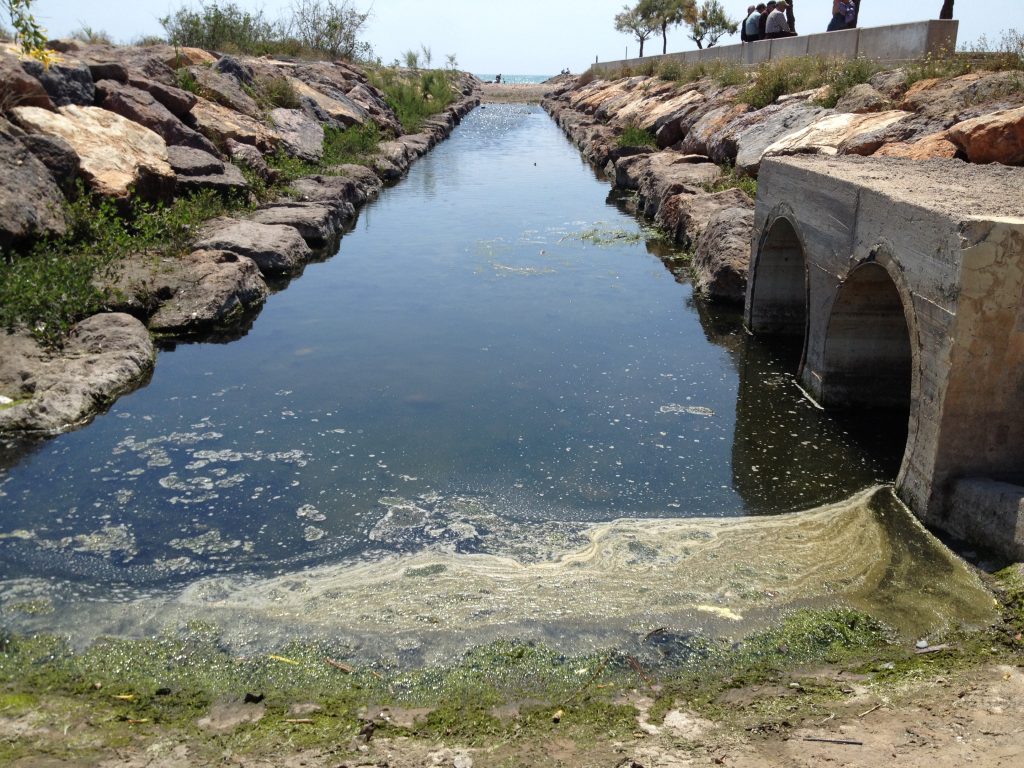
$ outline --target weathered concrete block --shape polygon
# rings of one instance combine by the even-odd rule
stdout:
[[[967,478],[955,482],[951,493],[947,512],[949,532],[970,543],[991,548],[995,547],[1000,554],[1016,561],[1024,561],[1024,486],[978,478]]]
[[[758,41],[743,46],[743,63],[749,66],[758,65],[771,59],[771,41]]]
[[[808,36],[797,36],[793,37],[778,38],[771,40],[771,60],[804,56],[808,55]]]
[[[1024,469],[1024,410],[1020,406],[1024,375],[1024,169],[966,164],[958,161],[918,161],[802,156],[763,162],[755,218],[756,233],[747,292],[746,321],[754,332],[803,336],[804,352],[800,377],[807,390],[826,406],[853,408],[902,406],[909,411],[907,445],[897,485],[901,498],[928,523],[957,533],[960,513],[950,507],[950,485],[962,477],[1008,477]]]
[[[808,36],[808,54],[817,56],[847,59],[853,59],[857,57],[858,51],[860,29],[850,29]]]
[[[938,55],[955,51],[959,21],[929,21],[860,29],[858,55],[865,58],[890,61],[916,59],[928,54]]]

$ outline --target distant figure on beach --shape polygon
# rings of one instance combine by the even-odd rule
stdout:
[[[784,37],[795,36],[796,33],[792,31],[786,12],[788,7],[786,0],[780,0],[776,4],[775,9],[769,15],[766,24],[766,39],[775,39]]]
[[[495,80],[495,84],[500,84],[502,81],[502,76],[501,74],[497,74]]]
[[[743,24],[747,42],[755,42],[763,39],[762,32],[762,18],[767,15],[767,7],[765,3],[759,3],[748,15]]]
[[[848,2],[845,0],[834,0],[832,11],[832,18],[827,27],[827,31],[836,31],[847,29],[855,28],[856,24],[856,8],[853,2]]]

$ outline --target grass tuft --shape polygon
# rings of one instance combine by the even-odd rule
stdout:
[[[630,123],[625,126],[622,133],[617,140],[618,147],[633,147],[656,146],[656,137],[650,132],[641,128],[634,123]]]

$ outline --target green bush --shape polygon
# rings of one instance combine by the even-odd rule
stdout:
[[[405,133],[417,133],[427,118],[442,111],[455,100],[455,94],[451,87],[448,73],[442,70],[428,70],[400,73],[393,70],[375,70],[370,77],[371,83],[384,93],[386,101],[398,118]]]
[[[211,218],[246,206],[248,202],[240,198],[224,198],[209,190],[178,199],[169,205],[155,205],[136,200],[127,204],[128,211],[110,198],[95,199],[80,189],[76,201],[67,203],[68,231],[64,236],[41,239],[27,253],[6,253],[0,263],[0,327],[10,329],[25,325],[44,343],[54,346],[60,343],[73,323],[84,317],[102,310],[109,298],[97,284],[119,261],[132,254],[150,252],[173,257],[187,252],[200,224]]]
[[[625,126],[622,133],[617,140],[618,147],[631,147],[656,146],[656,139],[654,135],[648,131],[642,129],[634,123],[630,123]]]
[[[291,83],[286,77],[276,77],[256,81],[255,93],[257,102],[265,108],[274,108],[297,109],[301,106],[299,97]]]

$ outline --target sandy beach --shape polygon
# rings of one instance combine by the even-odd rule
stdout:
[[[548,83],[532,84],[507,84],[483,83],[482,103],[539,103],[554,86]]]

